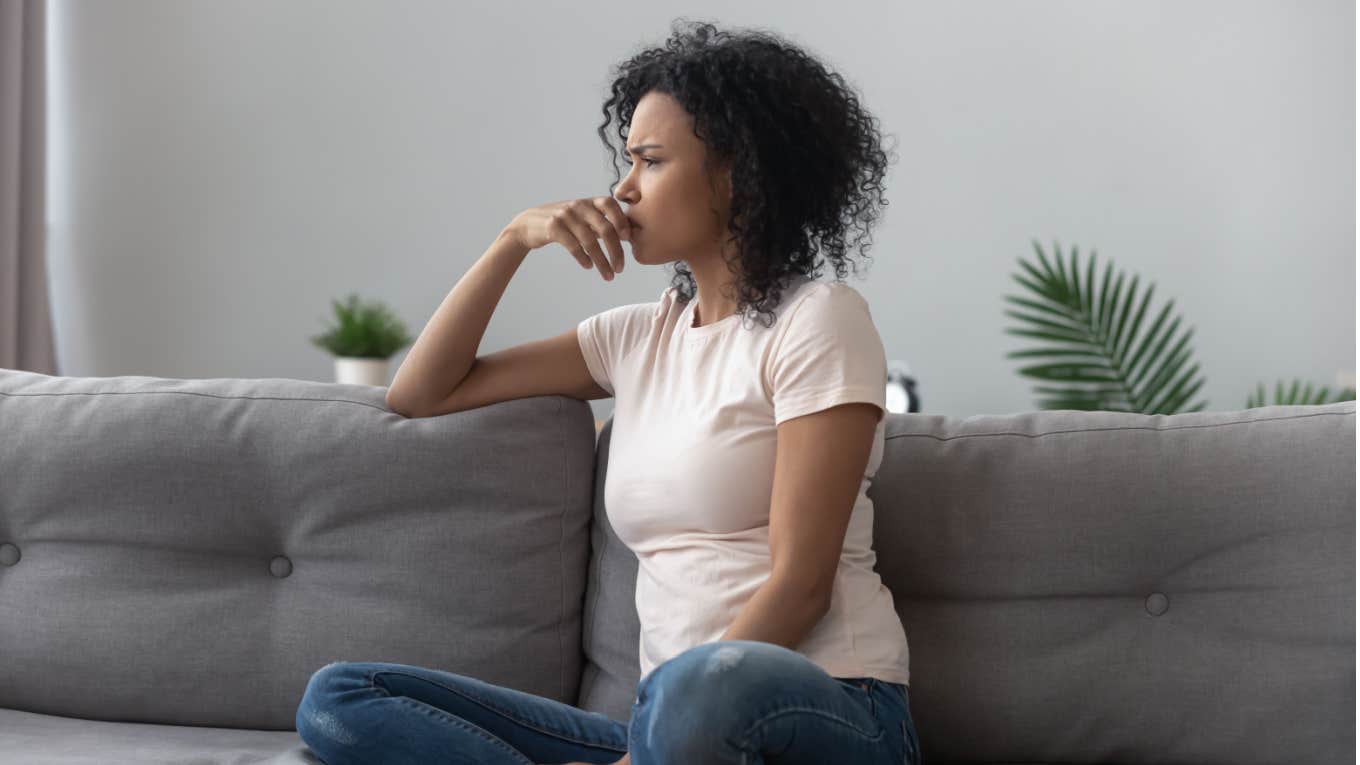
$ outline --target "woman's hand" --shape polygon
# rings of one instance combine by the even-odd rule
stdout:
[[[631,223],[615,198],[604,196],[544,204],[521,212],[504,230],[529,251],[556,242],[560,244],[585,268],[597,267],[605,280],[612,281],[616,273],[623,270],[626,259],[620,241],[632,241]],[[597,240],[603,240],[610,253],[607,257]]]

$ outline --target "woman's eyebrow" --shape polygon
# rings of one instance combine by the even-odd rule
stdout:
[[[660,148],[664,148],[659,144],[643,144],[645,145],[635,146],[630,149],[625,148],[625,154],[635,154],[645,149]]]

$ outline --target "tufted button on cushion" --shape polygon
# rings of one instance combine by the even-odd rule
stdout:
[[[281,578],[289,576],[292,570],[292,565],[290,560],[284,556],[275,556],[270,563],[270,570],[272,575]]]

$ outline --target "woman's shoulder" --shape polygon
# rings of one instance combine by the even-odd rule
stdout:
[[[786,304],[788,314],[798,314],[801,321],[814,320],[824,317],[829,313],[833,314],[861,308],[868,310],[868,302],[855,287],[845,282],[833,281],[825,282],[812,280],[787,293],[782,303]]]

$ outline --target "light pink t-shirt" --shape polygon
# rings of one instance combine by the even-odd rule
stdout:
[[[643,678],[660,664],[690,648],[719,640],[770,573],[769,522],[778,423],[844,403],[866,402],[885,407],[886,363],[884,348],[865,300],[852,286],[797,276],[783,292],[772,326],[767,315],[745,320],[739,313],[701,327],[691,327],[698,297],[683,305],[669,286],[657,302],[618,306],[580,321],[577,335],[590,373],[615,399],[604,499],[610,525],[639,560],[635,599],[640,623],[639,659]],[[835,677],[868,677],[908,684],[908,641],[890,593],[874,569],[876,557],[872,548],[873,504],[865,493],[883,458],[884,427],[882,418],[850,520],[828,612],[795,649]]]

